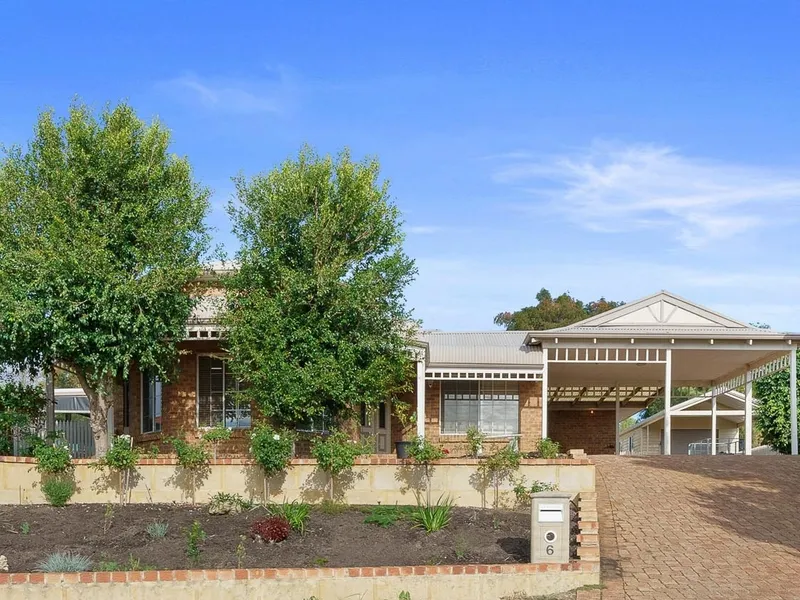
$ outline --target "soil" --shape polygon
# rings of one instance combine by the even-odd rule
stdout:
[[[196,568],[282,568],[339,567],[528,562],[530,557],[530,510],[513,511],[454,508],[452,522],[443,530],[428,535],[404,519],[386,528],[363,522],[369,507],[349,507],[336,514],[313,509],[303,534],[292,532],[287,540],[278,544],[264,544],[251,540],[248,534],[252,522],[267,515],[263,507],[235,515],[209,516],[205,506],[165,505],[144,505],[114,506],[111,521],[105,518],[107,508],[103,505],[70,505],[64,508],[44,506],[0,506],[0,554],[6,555],[12,572],[30,572],[51,552],[70,551],[90,557],[96,568],[101,561],[115,561],[122,566],[138,559],[141,568],[175,569]],[[186,530],[197,519],[207,535],[199,561],[193,564],[186,556]],[[167,537],[150,541],[144,529],[152,522],[169,522]],[[237,547],[242,540],[246,555],[237,558]],[[29,533],[22,533],[23,522],[29,525]]]

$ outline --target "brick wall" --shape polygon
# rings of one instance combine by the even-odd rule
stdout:
[[[548,431],[549,437],[559,443],[563,452],[573,449],[584,449],[587,454],[614,454],[615,438],[614,421],[616,412],[607,410],[574,410],[550,410],[549,415]]]
[[[531,452],[536,450],[537,444],[541,437],[541,382],[524,381],[519,383],[520,398],[519,419],[521,436],[520,441],[520,450],[524,452]],[[442,435],[440,419],[441,387],[442,381],[428,381],[426,387],[425,436],[433,442],[440,444],[450,451],[452,455],[463,455],[467,453],[466,439],[464,435]],[[508,439],[484,442],[484,453],[491,453],[507,445]]]

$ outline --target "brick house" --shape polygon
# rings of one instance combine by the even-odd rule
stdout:
[[[393,453],[397,442],[419,434],[445,447],[454,455],[464,454],[467,428],[475,425],[487,436],[486,451],[515,441],[522,452],[534,451],[543,436],[557,441],[563,450],[581,448],[589,454],[612,454],[619,451],[619,423],[661,397],[665,402],[663,454],[671,454],[671,391],[680,386],[704,386],[709,389],[711,426],[709,438],[715,438],[717,413],[715,397],[738,387],[746,387],[741,418],[745,428],[745,454],[750,452],[752,437],[752,380],[795,364],[798,334],[785,334],[746,325],[667,292],[661,292],[575,324],[547,331],[421,332],[410,351],[416,356],[416,374],[412,390],[402,398],[418,414],[415,427],[403,429],[389,399],[374,410],[361,409],[360,422],[353,428],[376,438],[376,453]],[[166,385],[133,368],[114,410],[114,431],[130,433],[138,445],[162,444],[165,437],[182,433],[194,439],[209,427],[223,423],[233,430],[233,440],[220,450],[224,453],[246,453],[248,428],[258,415],[235,400],[238,383],[228,372],[220,340],[224,333],[214,317],[225,298],[211,286],[188,324],[175,379]],[[326,429],[325,423],[316,423],[302,429],[311,435]],[[792,390],[796,397],[796,377],[792,377]]]

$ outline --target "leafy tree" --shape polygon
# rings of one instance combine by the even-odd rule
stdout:
[[[169,154],[170,132],[158,122],[144,124],[126,104],[104,110],[99,118],[84,105],[74,104],[65,119],[57,119],[52,112],[42,112],[27,150],[12,146],[0,159],[0,314],[0,363],[40,371],[54,366],[74,374],[90,400],[91,423],[98,455],[104,455],[108,447],[107,414],[120,378],[126,376],[132,361],[168,380],[176,357],[176,340],[182,339],[194,301],[188,292],[209,242],[204,222],[209,192],[194,181],[188,160]]]
[[[504,327],[508,330],[543,330],[566,326],[623,305],[623,302],[609,301],[602,297],[598,300],[586,303],[576,299],[566,292],[554,299],[548,289],[542,288],[536,296],[537,304],[533,306],[529,306],[513,312],[503,312],[495,316],[494,323]]]
[[[336,157],[322,157],[305,147],[295,160],[289,160],[268,174],[235,179],[239,204],[229,209],[241,247],[238,253],[239,269],[227,279],[227,346],[231,354],[232,368],[249,383],[241,394],[280,424],[293,425],[326,414],[335,417],[351,416],[361,402],[371,406],[408,388],[409,347],[414,327],[402,293],[415,274],[414,263],[403,252],[399,211],[389,200],[388,183],[379,181],[379,163],[375,160],[354,163],[346,150]]]
[[[762,441],[780,453],[787,454],[791,452],[790,383],[790,375],[789,370],[783,370],[753,382],[753,389],[754,397],[758,399],[754,412],[755,425],[761,436]],[[800,373],[800,364],[798,370]]]
[[[47,399],[41,387],[18,382],[0,383],[0,452],[5,455],[12,454],[13,446],[13,435],[20,430],[23,430],[43,417]]]

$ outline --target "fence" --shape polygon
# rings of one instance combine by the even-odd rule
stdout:
[[[89,420],[72,418],[68,419],[61,419],[57,418],[55,422],[55,431],[61,432],[66,444],[69,448],[73,458],[92,458],[95,453],[94,441]],[[25,433],[14,436],[14,456],[28,455],[30,446],[25,439]],[[47,434],[46,428],[39,428],[29,433],[44,439]]]
[[[716,441],[716,454],[744,454],[744,439],[730,438],[728,439],[721,439]],[[712,438],[708,438],[688,444],[688,455],[708,455],[712,454]]]

